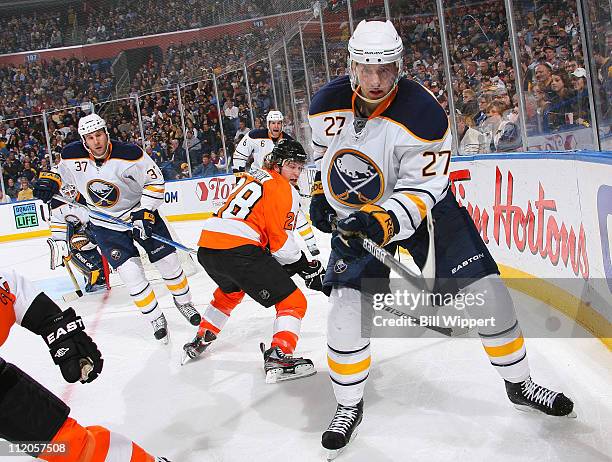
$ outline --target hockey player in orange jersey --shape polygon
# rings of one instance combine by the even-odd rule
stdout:
[[[198,260],[218,286],[205,312],[195,339],[184,346],[184,362],[201,354],[217,337],[233,310],[246,294],[265,307],[276,306],[276,316],[271,347],[267,349],[261,344],[267,383],[307,376],[315,373],[312,361],[293,357],[299,335],[301,322],[307,307],[306,299],[290,277],[298,273],[310,289],[322,290],[323,267],[318,260],[308,261],[294,239],[294,230],[299,208],[299,196],[294,187],[306,161],[306,155],[300,143],[292,140],[281,140],[266,158],[262,169],[257,169],[242,177],[236,189],[217,213],[205,222],[199,242]]]
[[[14,443],[29,442],[22,447],[29,456],[52,462],[169,462],[164,458],[155,458],[126,437],[100,426],[84,427],[69,416],[70,408],[62,401],[16,366],[0,358],[0,438]],[[95,343],[85,332],[82,320],[71,307],[63,312],[52,300],[17,273],[0,271],[0,347],[6,340],[13,325],[18,324],[36,334],[41,335],[48,346],[54,362],[58,365],[65,380],[71,383],[79,381],[86,383],[93,381],[102,370],[103,360]],[[19,452],[21,448],[19,444],[12,444],[11,449]]]

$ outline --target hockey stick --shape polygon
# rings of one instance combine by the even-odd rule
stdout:
[[[54,194],[53,198],[63,203],[83,208],[88,210],[89,214],[122,227],[127,230],[133,230],[135,226],[131,223],[123,221],[112,216],[96,210],[91,209],[85,205],[73,201],[58,194]],[[153,234],[149,237],[178,249],[193,254],[197,255],[197,250],[193,249],[173,240],[164,237],[156,234]]]
[[[63,300],[66,302],[70,302],[75,300],[83,296],[83,293],[76,279],[71,267],[69,263],[70,258],[66,257],[63,257],[64,266],[69,274],[71,280],[75,288],[75,292],[70,292],[62,296]]]

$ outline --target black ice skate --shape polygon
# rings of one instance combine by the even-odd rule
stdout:
[[[194,339],[190,342],[185,344],[183,347],[183,354],[181,364],[182,365],[186,364],[187,362],[200,356],[206,349],[217,337],[212,331],[206,330],[203,337],[196,335]]]
[[[266,376],[266,383],[274,383],[287,380],[291,380],[314,375],[316,371],[311,360],[302,358],[296,358],[291,355],[286,354],[278,347],[272,347],[266,350],[264,343],[260,343],[260,348],[264,357],[264,369]]]
[[[168,344],[169,339],[168,334],[167,322],[165,317],[162,312],[158,317],[151,321],[154,330],[154,334],[155,338],[165,344]]]
[[[175,298],[174,302],[176,307],[183,316],[188,320],[191,325],[195,326],[199,326],[201,320],[201,316],[198,311],[194,307],[192,302],[182,304],[178,303]]]
[[[509,398],[516,408],[523,411],[529,411],[536,410],[552,416],[563,416],[575,418],[576,414],[573,410],[574,403],[571,400],[561,393],[550,390],[532,381],[531,376],[526,380],[519,383],[514,383],[505,381],[506,390]]]
[[[330,461],[336,458],[356,435],[358,425],[361,423],[363,415],[363,398],[356,406],[345,406],[338,404],[336,412],[328,428],[322,435],[322,446],[327,450],[327,460]]]

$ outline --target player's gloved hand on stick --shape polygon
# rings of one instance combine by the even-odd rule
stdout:
[[[52,199],[54,195],[59,193],[61,185],[61,177],[57,173],[51,172],[41,172],[37,180],[33,186],[33,196],[41,200],[46,203],[49,203]]]
[[[323,291],[323,282],[325,275],[325,269],[322,265],[320,261],[315,259],[316,260],[309,261],[307,266],[298,273],[304,280],[306,287],[313,290],[319,291]]]
[[[70,308],[48,319],[41,326],[38,333],[42,336],[49,348],[54,362],[58,365],[65,380],[71,383],[79,381],[86,383],[93,381],[101,372],[103,365],[103,360],[97,346],[84,330],[84,325],[81,317],[76,315],[74,309]]]
[[[378,205],[368,204],[344,219],[338,220],[336,229],[337,231],[332,238],[331,244],[333,249],[338,253],[340,257],[348,260],[358,258],[367,253],[355,237],[368,238],[375,242],[379,246],[384,247],[399,230],[399,223],[393,212],[387,211]]]
[[[153,226],[155,223],[156,218],[153,212],[146,209],[142,209],[131,213],[131,220],[134,227],[132,231],[133,236],[140,239],[145,240],[149,238],[153,233]]]
[[[332,222],[336,216],[336,212],[331,206],[325,197],[321,180],[321,173],[317,172],[311,191],[311,201],[309,210],[310,218],[314,227],[325,233],[332,233]]]

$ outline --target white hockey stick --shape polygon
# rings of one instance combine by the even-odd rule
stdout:
[[[127,230],[133,230],[135,226],[131,223],[123,221],[105,213],[90,209],[89,207],[66,198],[56,193],[53,198],[63,203],[87,209],[90,215],[96,216],[101,219],[111,222],[122,227]],[[153,234],[149,237],[176,248],[192,254],[197,255],[197,251],[180,243],[156,234]]]

